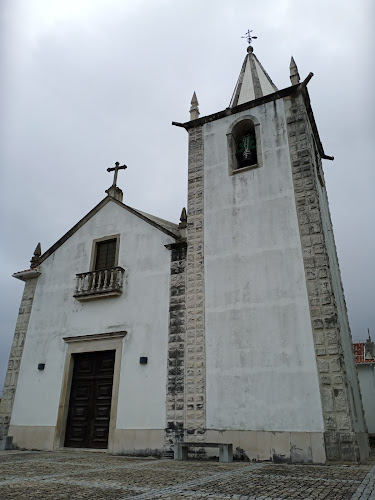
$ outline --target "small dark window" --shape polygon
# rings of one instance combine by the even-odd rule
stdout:
[[[117,239],[113,239],[109,240],[102,241],[97,243],[96,252],[95,266],[95,270],[107,269],[115,267],[116,249]]]

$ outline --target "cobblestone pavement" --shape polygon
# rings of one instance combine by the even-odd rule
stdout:
[[[248,500],[311,499],[359,499],[364,500],[375,499],[375,461],[360,465],[332,465],[324,466],[237,462],[226,464],[210,461],[198,461],[178,462],[170,460],[143,459],[109,455],[102,453],[0,451],[0,500],[79,500],[83,499],[96,500],[140,500],[157,499],[172,500],[195,499],[225,500],[234,499]]]

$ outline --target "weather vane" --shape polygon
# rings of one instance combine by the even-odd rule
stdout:
[[[245,34],[245,35],[240,38],[246,38],[249,45],[251,45],[253,39],[257,39],[257,36],[252,36],[251,33],[253,30],[248,30]]]

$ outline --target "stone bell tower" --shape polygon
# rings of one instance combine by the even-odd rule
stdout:
[[[329,210],[321,159],[334,160],[324,153],[306,87],[313,74],[301,82],[293,57],[290,66],[291,86],[278,91],[249,45],[229,107],[212,115],[199,117],[198,101],[194,92],[188,123],[173,123],[185,128],[189,135],[188,186],[185,329],[181,339],[183,347],[183,404],[180,397],[179,438],[192,441],[231,442],[239,453],[251,459],[285,460],[321,463],[327,460],[357,460],[366,458],[369,451],[358,380],[351,348],[351,337]]]

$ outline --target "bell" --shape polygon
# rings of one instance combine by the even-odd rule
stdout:
[[[243,168],[244,167],[253,165],[256,163],[256,159],[255,155],[251,150],[247,149],[243,152],[242,159],[239,163],[239,168]]]

